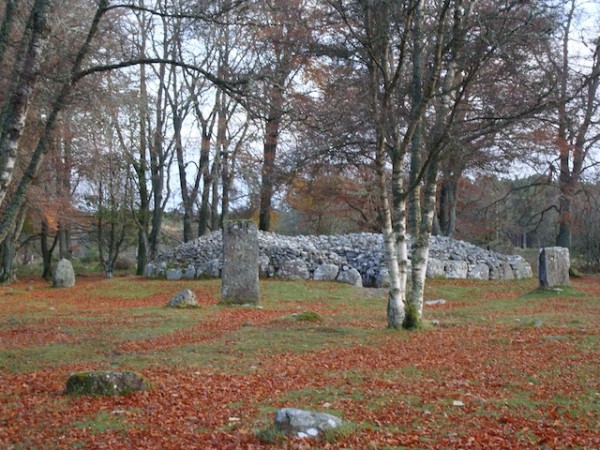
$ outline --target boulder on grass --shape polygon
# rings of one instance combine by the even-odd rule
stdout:
[[[323,432],[329,430],[334,429],[342,425],[342,420],[335,416],[324,413],[317,413],[310,411],[291,408],[283,408],[276,413],[275,420],[275,427],[281,432],[288,436],[299,437],[299,438],[316,437]]]
[[[93,372],[82,372],[73,374],[68,378],[66,386],[66,393],[73,395],[96,395],[101,396],[122,395],[151,388],[150,385],[141,374],[129,371],[95,371]]]
[[[59,260],[56,266],[55,270],[53,274],[53,287],[73,287],[75,284],[75,275],[73,267],[70,261],[64,258]]]
[[[194,308],[199,306],[196,298],[194,294],[190,289],[184,289],[172,297],[166,306],[168,307],[181,308]]]
[[[306,280],[310,278],[310,273],[308,268],[306,264],[303,260],[299,259],[292,259],[294,260],[284,261],[275,272],[275,277],[285,280]]]
[[[362,278],[361,274],[357,269],[353,268],[349,268],[348,270],[340,270],[337,277],[337,281],[340,282],[352,285],[359,287],[363,287]]]
[[[337,265],[333,264],[320,264],[315,270],[313,274],[313,279],[316,281],[334,281],[338,275],[339,269]]]

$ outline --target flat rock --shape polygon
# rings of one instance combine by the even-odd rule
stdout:
[[[73,395],[97,395],[101,396],[116,395],[122,395],[151,388],[143,376],[134,372],[128,371],[95,371],[93,372],[83,372],[72,374],[68,379],[66,385],[66,393]]]
[[[341,419],[335,416],[328,414],[315,412],[293,408],[283,408],[276,413],[275,420],[275,427],[280,431],[288,436],[301,437],[315,437],[325,431],[337,428],[343,423]]]

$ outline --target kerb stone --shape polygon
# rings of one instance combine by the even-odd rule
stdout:
[[[538,262],[538,267],[539,285],[544,288],[558,286],[565,286],[570,285],[569,273],[570,263],[569,248],[557,247],[547,247],[540,250]]]
[[[221,293],[221,302],[227,304],[255,304],[259,302],[260,295],[259,286],[259,260],[258,231],[254,222],[245,220],[225,221],[223,229],[223,261]]]

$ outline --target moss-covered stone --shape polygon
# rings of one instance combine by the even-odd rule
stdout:
[[[100,396],[121,395],[129,394],[133,392],[149,389],[150,385],[142,375],[129,371],[95,371],[91,372],[83,372],[72,374],[67,381],[66,388],[66,393],[72,395],[96,395]]]

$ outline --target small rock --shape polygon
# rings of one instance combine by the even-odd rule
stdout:
[[[429,300],[424,302],[426,306],[427,305],[431,306],[434,305],[442,305],[447,303],[448,302],[444,299],[439,299],[437,300]]]
[[[461,407],[465,405],[464,404],[462,401],[456,400],[454,401],[453,402],[453,406],[457,407]]]
[[[283,408],[276,413],[275,420],[275,427],[280,431],[288,436],[309,437],[314,437],[324,431],[336,428],[342,424],[342,420],[335,416],[324,413],[319,413],[293,408]]]
[[[172,297],[166,306],[168,307],[181,308],[193,308],[199,306],[196,299],[195,295],[190,289],[184,289]]]

